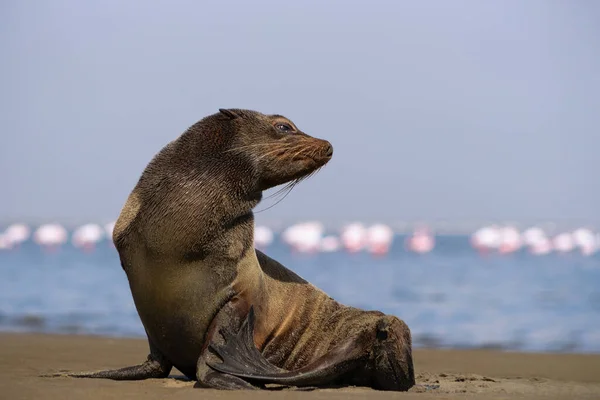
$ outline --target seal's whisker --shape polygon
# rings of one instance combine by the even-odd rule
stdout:
[[[293,161],[297,156],[305,150],[306,149],[301,146],[296,146],[287,148],[283,149],[290,154],[294,153],[290,156],[286,156],[286,159]]]
[[[277,201],[272,205],[263,210],[257,211],[257,213],[265,211],[273,207],[283,200],[293,189],[297,185],[304,180],[308,179],[312,176],[316,174],[322,167],[318,167],[317,169],[306,175],[290,182],[284,186],[276,192],[265,198],[267,199],[272,198],[280,195],[285,192],[282,198]]]
[[[273,145],[269,143],[256,143],[254,144],[246,145],[226,150],[225,153],[238,151],[251,148],[270,147]]]
[[[257,144],[253,144],[242,146],[227,150],[224,152],[231,152],[244,150],[249,149],[251,149],[272,148],[274,144],[270,143],[255,143]],[[280,144],[278,148],[276,149],[285,149],[291,145],[289,144]]]
[[[274,154],[287,151],[287,148],[277,148],[270,151],[268,151],[264,154],[261,154],[260,158],[259,156],[259,160],[261,160],[268,157],[273,155]]]
[[[292,157],[289,157],[293,160],[300,154],[306,150],[306,149],[301,146],[298,146],[297,148],[298,150],[294,153]]]
[[[314,158],[319,156],[319,150],[321,149],[317,148],[313,148],[311,153],[311,157],[313,157]]]
[[[274,154],[278,152],[288,152],[286,151],[293,149],[288,146],[279,146],[281,147],[276,147],[276,148],[272,150],[260,155],[260,156],[257,160],[259,161]]]
[[[293,186],[295,181],[291,181],[293,182],[289,182],[286,184],[281,188],[275,192],[266,197],[265,199],[269,199],[277,196],[284,192],[291,186]]]
[[[299,178],[299,179],[293,181],[289,184],[284,187],[284,189],[287,189],[287,192],[283,195],[281,199],[280,199],[272,205],[262,210],[254,212],[259,213],[268,210],[276,205],[284,199],[303,178]]]

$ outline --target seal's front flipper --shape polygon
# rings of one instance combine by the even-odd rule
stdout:
[[[209,344],[209,348],[217,354],[223,360],[223,364],[218,364],[221,368],[215,368],[212,363],[208,363],[209,366],[222,372],[227,372],[222,368],[228,369],[231,371],[257,374],[273,374],[284,373],[288,371],[279,368],[269,362],[260,352],[256,347],[253,337],[255,317],[254,308],[251,307],[242,325],[237,334],[233,333],[229,327],[221,327],[219,331],[224,340],[224,345],[218,345],[213,342]]]
[[[124,367],[119,369],[82,372],[63,372],[41,375],[41,377],[63,377],[86,378],[93,378],[119,380],[143,380],[153,378],[167,378],[172,368],[172,364],[168,361],[150,344],[151,351],[147,359],[144,363],[133,366]]]
[[[220,331],[222,332],[232,327],[238,327],[241,319],[247,311],[247,304],[240,299],[236,299],[229,302],[221,309],[211,324],[208,330],[204,347],[198,360],[196,372],[197,382],[194,387],[199,387],[226,390],[239,390],[241,389],[254,390],[265,388],[261,385],[254,385],[239,377],[224,373],[213,369],[209,365],[214,360],[218,360],[217,355],[210,351],[209,346],[217,345],[223,339],[215,332]]]
[[[210,344],[210,348],[222,358],[222,363],[210,362],[206,363],[214,370],[252,381],[302,387],[303,386],[320,386],[334,384],[337,379],[346,373],[365,363],[370,351],[363,345],[367,341],[351,338],[332,349],[329,353],[300,369],[293,371],[289,371],[279,368],[268,361],[255,346],[253,338],[254,324],[254,312],[252,307],[237,334],[226,328],[220,330],[225,342],[223,345]]]

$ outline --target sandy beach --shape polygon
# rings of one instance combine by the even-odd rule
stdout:
[[[159,399],[224,399],[228,400],[253,398],[356,399],[362,398],[375,399],[397,398],[416,399],[480,398],[487,399],[537,398],[566,399],[600,398],[600,355],[511,353],[485,350],[445,350],[415,349],[414,356],[418,384],[440,385],[438,389],[412,390],[408,393],[381,392],[363,388],[330,389],[307,392],[281,391],[221,391],[193,388],[193,382],[187,380],[175,369],[168,379],[122,382],[94,379],[56,378],[43,378],[38,375],[63,370],[91,370],[120,367],[135,364],[145,359],[148,347],[145,340],[65,335],[19,334],[2,333],[0,337],[0,395],[5,399]]]

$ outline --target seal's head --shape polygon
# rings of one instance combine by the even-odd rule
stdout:
[[[267,115],[248,110],[232,109],[219,109],[220,113],[233,125],[236,133],[231,147],[227,152],[236,153],[252,163],[258,173],[257,190],[263,190],[305,177],[325,165],[331,158],[333,154],[333,147],[328,141],[313,137],[303,132],[289,119],[280,115]]]
[[[263,191],[276,186],[304,178],[315,172],[329,161],[333,154],[333,147],[328,141],[310,136],[302,131],[289,119],[280,115],[266,115],[252,110],[234,109],[220,109],[218,113],[205,118],[201,125],[210,129],[203,129],[203,137],[210,136],[210,151],[204,153],[207,157],[227,160],[228,166],[238,165],[237,175],[253,184],[252,191]]]

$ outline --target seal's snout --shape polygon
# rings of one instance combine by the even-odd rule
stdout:
[[[332,158],[333,154],[333,147],[331,143],[325,140],[319,139],[318,146],[317,154],[319,159],[319,161],[327,162]]]
[[[331,158],[333,155],[333,145],[332,147],[331,143],[327,142],[328,144],[325,149],[325,156],[329,158]]]

